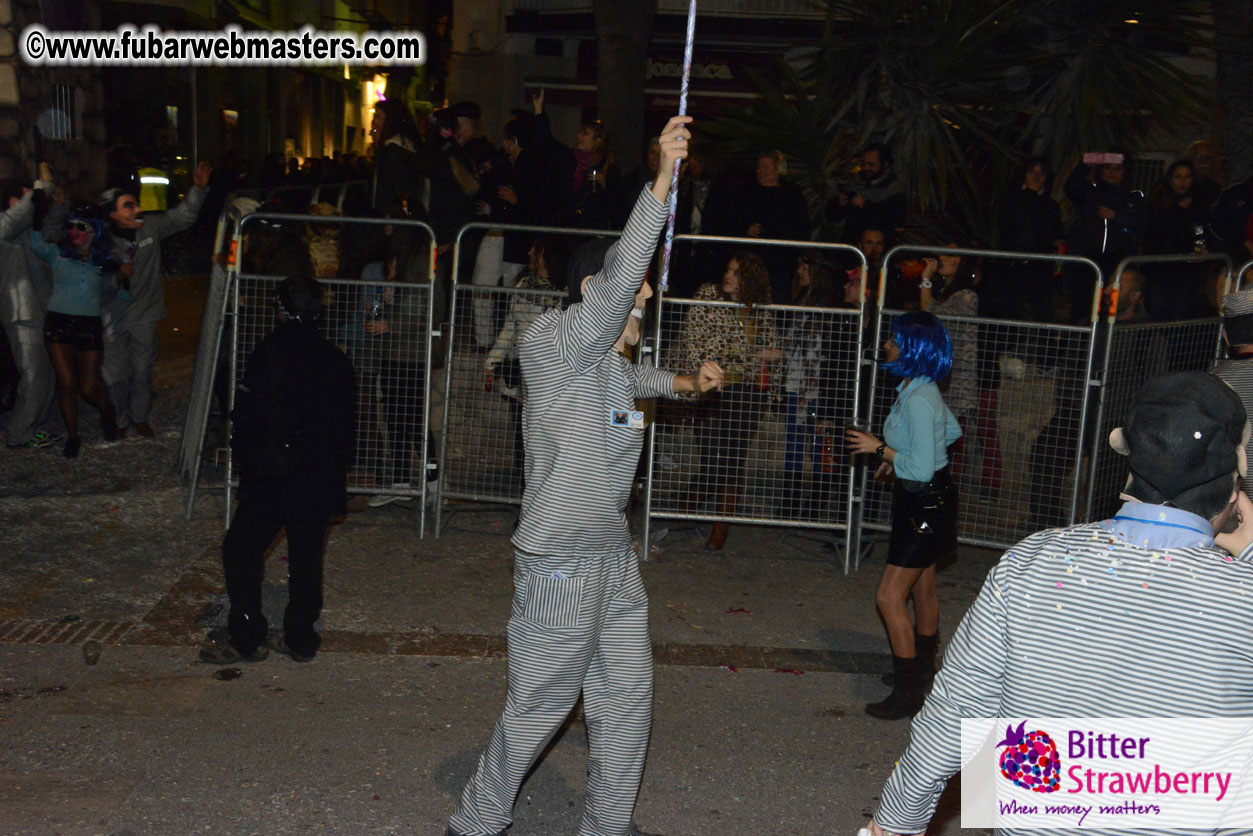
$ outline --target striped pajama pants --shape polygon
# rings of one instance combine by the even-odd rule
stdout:
[[[505,708],[494,727],[492,736],[448,823],[454,832],[463,836],[495,836],[511,824],[513,804],[527,773],[569,714],[582,692],[589,745],[588,786],[578,836],[626,836],[630,830],[632,813],[641,780],[650,731],[653,689],[652,652],[648,629],[647,597],[633,550],[616,557],[542,556],[515,553],[513,610],[508,624],[508,690]]]

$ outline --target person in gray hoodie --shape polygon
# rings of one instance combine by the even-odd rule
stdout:
[[[194,223],[205,200],[212,164],[202,160],[193,172],[193,186],[182,203],[167,212],[148,218],[142,218],[137,196],[119,189],[110,189],[101,196],[101,206],[109,221],[114,256],[123,266],[118,276],[129,283],[130,298],[128,302],[119,295],[105,302],[102,314],[105,332],[102,374],[117,414],[119,428],[132,424],[139,435],[149,437],[155,433],[148,422],[152,401],[152,379],[157,349],[157,325],[167,314],[164,302],[160,247],[161,240],[185,230]]]
[[[0,294],[0,318],[20,375],[13,408],[0,418],[0,428],[6,433],[6,444],[10,449],[48,447],[53,441],[51,434],[40,430],[51,417],[55,379],[44,344],[43,332],[44,316],[52,285],[47,265],[35,258],[31,250],[26,232],[32,225],[36,212],[36,193],[16,179],[0,185]],[[51,169],[42,162],[36,188],[46,195],[52,190]]]

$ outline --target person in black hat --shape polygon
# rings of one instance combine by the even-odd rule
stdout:
[[[912,727],[912,739],[882,791],[880,804],[867,828],[873,836],[924,832],[947,781],[962,765],[962,718],[1028,717],[1246,717],[1253,692],[1253,656],[1247,651],[1253,617],[1253,502],[1237,485],[1247,468],[1244,445],[1250,435],[1246,412],[1236,392],[1214,376],[1199,372],[1180,372],[1150,378],[1133,397],[1122,426],[1110,433],[1110,446],[1127,457],[1129,473],[1120,510],[1109,519],[1035,533],[1009,549],[990,572],[979,595],[949,643],[932,691]]]
[[[311,661],[321,644],[313,626],[321,613],[324,545],[329,518],[346,513],[346,475],[353,451],[354,369],[344,354],[319,334],[316,324],[322,308],[322,285],[306,275],[283,280],[275,298],[279,324],[248,358],[232,416],[231,454],[240,472],[239,503],[223,544],[223,565],[230,606],[226,636],[212,635],[200,651],[200,661],[215,664],[262,661],[272,648],[296,661]],[[265,554],[278,532],[285,527],[288,541],[288,600],[281,635],[270,639],[261,601]]]

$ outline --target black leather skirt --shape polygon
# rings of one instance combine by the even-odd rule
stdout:
[[[947,467],[936,472],[929,484],[896,478],[893,489],[892,522],[887,563],[906,568],[925,568],[934,564],[939,557],[956,546],[957,490]]]

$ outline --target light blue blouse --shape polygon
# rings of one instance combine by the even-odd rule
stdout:
[[[962,432],[954,415],[944,402],[938,387],[929,377],[919,377],[901,383],[897,388],[898,396],[884,423],[884,442],[896,452],[892,465],[898,477],[921,482],[929,482],[936,471],[948,465],[946,448],[962,436]]]
[[[63,314],[85,316],[99,316],[101,312],[102,293],[106,282],[105,274],[93,264],[65,256],[57,244],[45,241],[41,232],[30,230],[29,235],[30,246],[34,254],[51,265],[53,278],[53,290],[47,305],[47,310]]]

